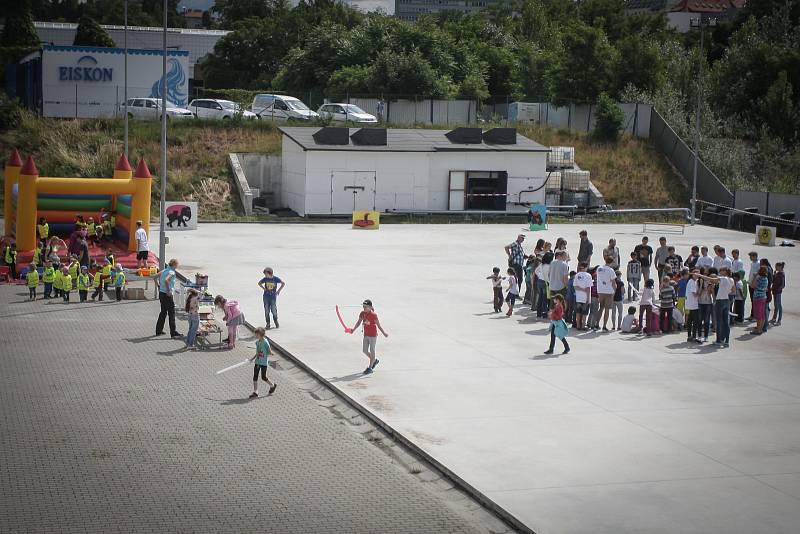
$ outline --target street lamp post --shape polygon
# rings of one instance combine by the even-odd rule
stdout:
[[[163,31],[161,97],[162,110],[161,123],[161,155],[160,176],[161,184],[160,193],[160,207],[159,218],[160,222],[159,243],[159,268],[163,269],[166,264],[165,255],[166,238],[165,231],[165,212],[166,192],[167,170],[167,113],[166,109],[167,97],[167,35],[168,13],[168,0],[163,0]]]
[[[700,33],[700,48],[699,50],[697,88],[695,118],[694,145],[694,154],[691,207],[691,224],[694,225],[696,221],[697,187],[698,164],[699,162],[700,140],[701,114],[703,66],[704,31],[706,27],[716,27],[716,18],[705,18],[701,15],[697,18],[690,19],[690,27],[699,29]]]

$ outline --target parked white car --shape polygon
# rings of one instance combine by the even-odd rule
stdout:
[[[196,99],[191,101],[188,107],[195,115],[197,118],[208,119],[230,119],[235,117],[239,114],[245,119],[254,119],[258,117],[255,114],[249,111],[243,109],[236,103],[228,100],[212,99]]]
[[[128,101],[128,112],[129,118],[150,119],[161,119],[162,106],[160,98],[130,98]],[[168,119],[178,119],[193,118],[194,114],[189,110],[181,107],[167,100],[166,105],[166,113]],[[120,109],[124,113],[124,104]]]
[[[335,121],[347,121],[357,123],[378,123],[377,118],[373,115],[366,112],[356,105],[343,103],[331,103],[322,105],[318,111],[320,117],[329,119]]]
[[[283,121],[291,119],[296,120],[313,120],[320,116],[298,99],[290,96],[259,93],[255,95],[251,108],[251,112],[255,113],[259,118]]]

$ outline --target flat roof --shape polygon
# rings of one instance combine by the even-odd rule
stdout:
[[[379,146],[358,145],[351,142],[347,145],[336,145],[318,144],[312,136],[323,128],[317,127],[282,127],[278,129],[305,150],[316,151],[352,151],[385,152],[467,152],[475,151],[494,152],[549,152],[549,148],[539,144],[520,134],[516,133],[516,144],[492,144],[484,142],[477,144],[461,144],[450,141],[445,135],[451,130],[417,129],[387,129],[387,145]],[[349,135],[353,134],[362,128],[349,128]]]

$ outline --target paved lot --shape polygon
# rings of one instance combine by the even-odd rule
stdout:
[[[56,301],[27,303],[25,287],[0,286],[0,337],[3,341],[0,377],[0,532],[220,532],[333,533],[504,532],[503,528],[461,494],[418,466],[400,454],[388,453],[375,433],[359,434],[356,414],[337,415],[335,400],[318,391],[317,401],[304,390],[315,387],[287,362],[275,359],[283,370],[271,372],[280,384],[275,395],[250,401],[251,366],[215,377],[214,371],[248,357],[253,342],[245,340],[235,352],[182,352],[182,341],[151,337],[157,303],[141,302],[65,305]]]
[[[800,249],[753,247],[753,235],[705,227],[688,228],[685,235],[667,235],[683,256],[692,244],[719,244],[746,252],[754,248],[774,261],[787,260],[788,274],[784,324],[757,339],[735,327],[730,349],[686,345],[683,335],[647,338],[589,332],[569,339],[574,351],[567,357],[544,358],[548,326],[523,310],[510,319],[492,314],[487,276],[494,265],[504,266],[503,246],[516,238],[520,225],[386,225],[376,232],[351,231],[347,225],[224,225],[202,225],[198,232],[172,234],[168,255],[180,258],[188,275],[197,270],[210,274],[212,290],[240,300],[251,322],[262,322],[261,296],[256,285],[264,266],[272,265],[288,285],[280,298],[281,329],[270,333],[278,342],[539,533],[696,532],[700,533],[796,533],[800,522],[800,296]],[[333,310],[338,303],[352,326],[363,298],[372,298],[390,338],[377,341],[382,362],[374,375],[364,378],[359,336],[344,335]],[[587,225],[597,256],[609,237],[616,237],[624,257],[641,238],[641,225]],[[579,225],[556,225],[528,239],[566,237],[575,258]]]

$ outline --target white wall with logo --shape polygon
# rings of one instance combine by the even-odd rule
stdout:
[[[42,52],[42,108],[44,117],[111,117],[121,115],[120,107],[124,102],[124,48],[83,47],[44,45]],[[128,48],[128,98],[161,96],[162,55],[160,50],[136,49]],[[167,99],[182,107],[188,103],[188,52],[171,50],[167,55]]]

